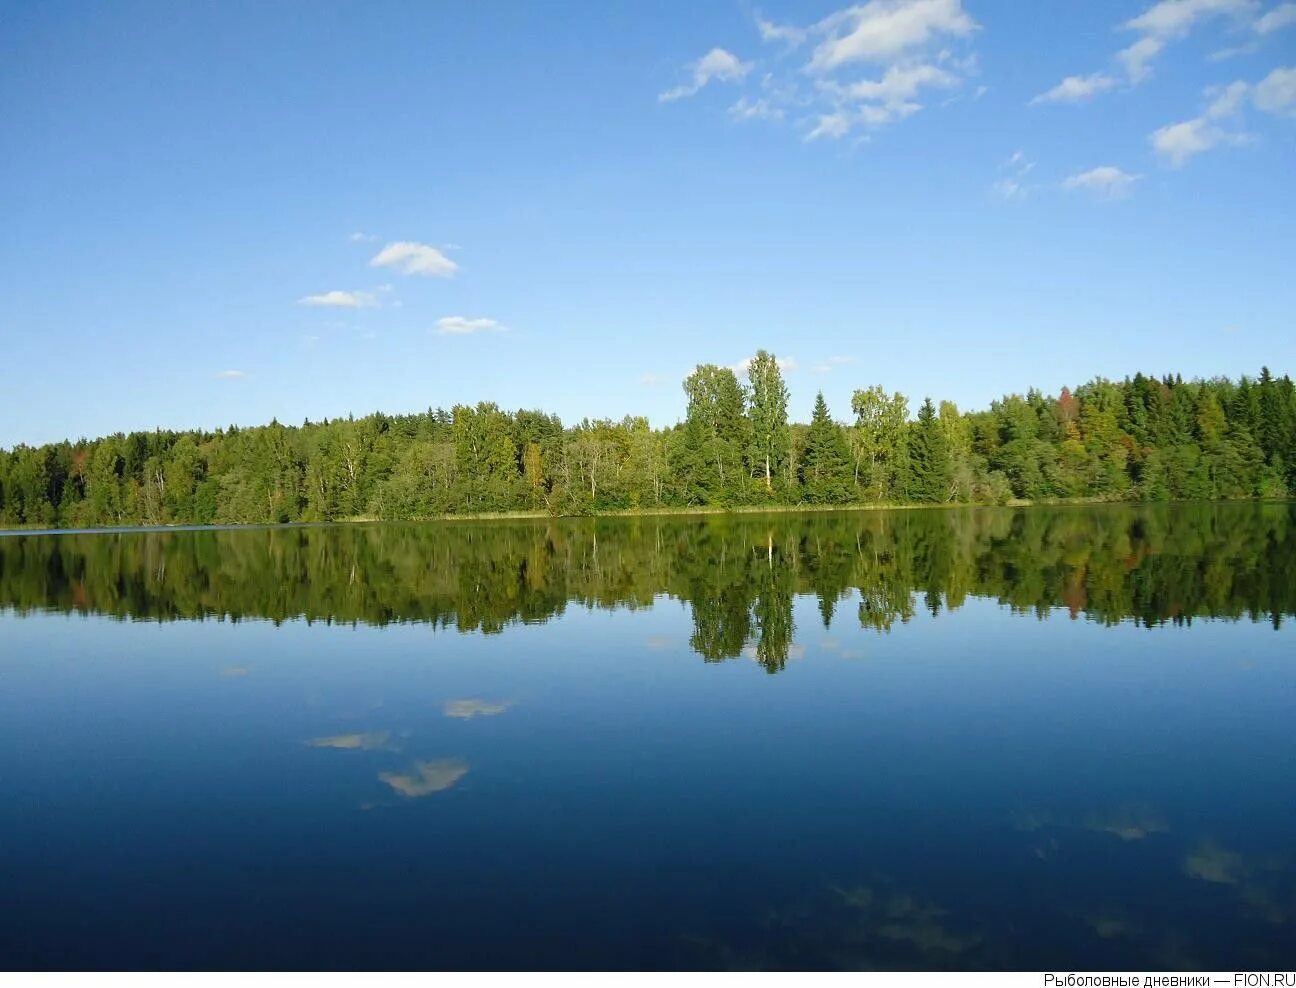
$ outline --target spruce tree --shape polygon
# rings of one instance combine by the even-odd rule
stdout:
[[[945,437],[931,399],[927,397],[920,410],[918,419],[913,428],[910,446],[910,490],[912,499],[925,502],[942,503],[949,499],[951,487],[951,464]]]
[[[810,426],[807,432],[801,471],[804,499],[811,503],[841,503],[851,499],[853,483],[852,482],[850,456],[843,430],[831,417],[822,392],[817,395]]]

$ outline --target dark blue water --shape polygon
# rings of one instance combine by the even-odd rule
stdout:
[[[0,537],[0,967],[1290,969],[1296,909],[1296,650],[1296,514],[1290,504],[908,512],[694,519]]]

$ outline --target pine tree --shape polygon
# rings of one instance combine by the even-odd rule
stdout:
[[[920,410],[917,421],[913,428],[910,452],[910,489],[912,498],[919,501],[942,503],[949,499],[951,487],[951,464],[945,437],[931,399],[927,397]]]
[[[810,426],[807,432],[801,467],[804,500],[813,503],[840,503],[850,500],[853,492],[850,456],[843,430],[831,417],[822,392],[817,395]]]

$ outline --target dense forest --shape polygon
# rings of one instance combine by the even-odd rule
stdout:
[[[411,415],[380,414],[312,423],[198,431],[157,430],[0,451],[0,525],[81,527],[181,523],[268,523],[356,518],[415,519],[444,515],[520,511],[566,515],[625,509],[872,503],[984,503],[1067,498],[1134,500],[1273,498],[1296,494],[1296,392],[1290,377],[1195,380],[1135,376],[1116,382],[1099,379],[1051,397],[1034,390],[996,400],[987,411],[962,412],[952,402],[925,399],[913,416],[907,396],[875,386],[853,392],[850,423],[835,421],[820,393],[806,425],[789,422],[787,389],[775,357],[762,350],[747,366],[745,382],[730,368],[701,364],[685,381],[686,415],[678,425],[654,430],[644,418],[586,421],[566,428],[557,417],[537,411],[508,412],[489,402]]]
[[[1296,505],[1285,503],[1068,506],[1045,511],[1009,508],[521,521],[439,526],[405,524],[13,536],[0,539],[0,608],[106,614],[133,620],[260,619],[361,623],[379,626],[405,622],[491,633],[560,616],[570,607],[647,609],[663,594],[687,604],[693,621],[689,646],[709,662],[749,656],[774,673],[795,653],[794,599],[801,594],[817,598],[817,622],[830,629],[842,621],[885,633],[925,611],[957,610],[973,597],[990,597],[1018,612],[1045,617],[1060,610],[1109,625],[1129,620],[1146,627],[1201,618],[1265,620],[1276,626],[1296,611]]]

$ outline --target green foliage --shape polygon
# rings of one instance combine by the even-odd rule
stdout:
[[[790,456],[790,434],[788,424],[788,406],[789,394],[776,358],[764,349],[757,351],[748,368],[750,404],[750,441],[749,464],[751,475],[762,479],[767,496],[774,492],[774,478],[780,475]]]
[[[851,426],[834,423],[820,395],[807,425],[788,423],[786,386],[774,355],[760,350],[748,369],[748,388],[731,369],[702,364],[685,380],[686,418],[677,426],[654,430],[644,418],[589,421],[566,429],[556,416],[533,410],[506,411],[490,402],[401,416],[380,414],[313,423],[204,431],[134,433],[0,451],[0,527],[76,527],[317,521],[362,517],[397,519],[522,510],[575,515],[611,510],[717,505],[948,502],[1002,504],[1014,499],[1080,498],[1148,501],[1287,497],[1296,493],[1296,387],[1264,368],[1256,379],[1191,381],[1136,375],[1119,383],[1098,379],[1050,398],[1037,391],[1003,397],[985,410],[962,414],[951,402],[926,402],[910,422],[906,396],[875,386],[853,392]]]
[[[938,419],[931,399],[927,398],[921,406],[917,420],[911,431],[910,450],[910,490],[912,499],[919,502],[942,503],[951,499],[953,475],[945,428]]]
[[[804,500],[814,504],[838,504],[850,502],[856,497],[851,471],[850,454],[842,428],[832,419],[821,391],[817,396],[800,461],[800,477]]]
[[[709,662],[748,657],[776,673],[795,655],[797,595],[814,595],[824,628],[845,620],[884,632],[912,618],[917,607],[953,610],[975,595],[1042,618],[1062,610],[1105,624],[1186,623],[1200,617],[1279,622],[1296,612],[1296,505],[1239,503],[1033,509],[973,509],[722,515],[683,518],[549,519],[515,523],[398,524],[285,528],[267,531],[214,529],[47,536],[22,533],[0,538],[0,608],[106,615],[128,620],[267,619],[372,624],[417,623],[490,633],[560,615],[569,604],[601,609],[646,607],[662,594],[682,602],[692,615],[691,647]]]

